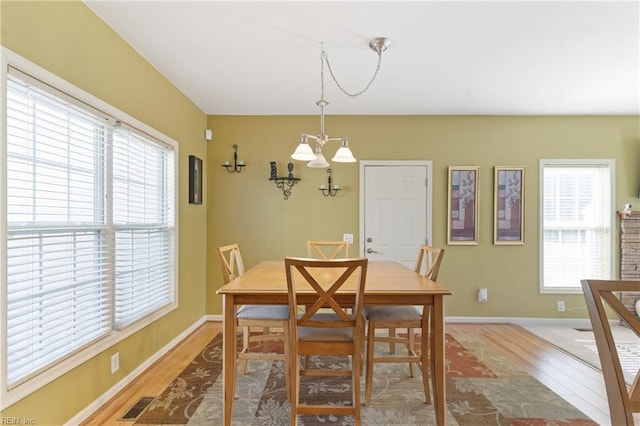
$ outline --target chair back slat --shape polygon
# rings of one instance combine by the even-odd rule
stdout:
[[[440,267],[444,254],[444,249],[429,246],[422,244],[419,250],[414,271],[421,274],[424,268],[424,276],[436,282]]]
[[[364,258],[352,259],[307,259],[286,257],[285,263],[291,318],[297,318],[296,326],[303,327],[334,328],[341,327],[354,327],[359,320],[357,315],[348,314],[348,310],[352,307],[343,307],[335,298],[339,291],[347,284],[354,287],[356,292],[356,298],[353,312],[361,312],[368,259]],[[298,298],[303,295],[312,302],[305,302],[306,309],[302,315],[298,315]],[[331,319],[327,317],[327,313],[318,313],[321,308],[330,308]],[[299,292],[302,288],[303,292]]]
[[[640,292],[640,281],[592,280],[582,280],[581,282],[591,323],[602,368],[610,413],[611,424],[634,426],[633,412],[640,412],[640,382],[638,374],[629,390],[626,384],[625,379],[612,332],[608,313],[604,303],[640,337],[640,319],[625,306],[616,295],[617,292]]]
[[[244,269],[239,247],[237,243],[224,246],[217,247],[217,255],[221,266],[224,284],[226,284],[244,273]]]
[[[328,259],[345,258],[349,258],[349,243],[345,241],[321,241],[309,240],[307,243],[307,253],[308,257],[313,258]]]

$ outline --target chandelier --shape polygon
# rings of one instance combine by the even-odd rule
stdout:
[[[390,39],[383,37],[379,37],[370,41],[369,46],[378,56],[377,66],[372,77],[363,89],[355,93],[350,93],[343,88],[337,80],[334,74],[329,61],[328,56],[322,43],[320,59],[321,63],[320,77],[321,83],[321,94],[320,98],[316,103],[320,108],[320,132],[316,135],[307,133],[303,133],[299,144],[295,151],[291,156],[294,160],[309,161],[307,167],[318,168],[324,168],[330,166],[322,153],[322,149],[327,142],[332,141],[340,141],[340,146],[332,160],[334,162],[351,163],[357,161],[350,150],[347,137],[330,137],[325,132],[325,125],[324,108],[329,104],[324,98],[324,66],[325,62],[332,78],[339,89],[346,95],[351,98],[356,97],[366,92],[377,76],[380,66],[382,53],[390,46]],[[310,139],[315,142],[315,146],[313,150],[309,143]]]

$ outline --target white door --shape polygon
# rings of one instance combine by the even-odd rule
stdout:
[[[360,161],[360,255],[375,260],[393,260],[401,262],[410,268],[414,268],[419,246],[431,241],[431,161]]]

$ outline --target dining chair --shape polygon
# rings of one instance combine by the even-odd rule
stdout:
[[[363,343],[364,323],[362,313],[364,290],[368,262],[367,258],[347,259],[308,259],[285,257],[285,264],[291,322],[289,360],[291,379],[291,425],[298,425],[298,415],[320,414],[354,415],[356,425],[361,425],[360,406],[360,394],[361,348]],[[330,404],[300,404],[301,376],[351,376],[352,405]],[[328,368],[301,368],[300,357],[308,355],[345,355],[351,357],[351,370],[339,370]],[[356,291],[352,313],[336,301],[336,295],[346,283],[354,282],[348,285]],[[298,314],[298,307],[301,303],[309,307],[302,313]],[[322,308],[329,308],[331,313],[317,312]]]
[[[307,254],[309,258],[329,259],[344,258],[349,258],[349,243],[342,240],[307,240]],[[308,355],[304,360],[303,366],[306,367],[308,360]]]
[[[364,316],[367,322],[366,369],[365,386],[365,405],[370,406],[373,383],[373,369],[375,363],[409,363],[410,376],[415,378],[415,363],[421,363],[424,390],[426,402],[430,403],[430,396],[428,378],[428,347],[422,347],[419,356],[415,349],[415,340],[414,329],[422,329],[423,322],[426,322],[424,329],[428,329],[430,318],[430,310],[423,312],[421,306],[367,305],[363,307]],[[444,254],[444,249],[428,246],[423,244],[419,249],[414,271],[425,276],[431,280],[436,281]],[[382,342],[389,343],[389,355],[375,355],[375,342]],[[397,343],[404,344],[407,349],[407,355],[395,355],[395,347]],[[397,336],[396,328],[407,328],[407,337]],[[388,330],[388,336],[376,336],[376,329],[384,328]]]
[[[307,252],[309,258],[332,259],[340,257],[345,258],[349,258],[349,243],[345,241],[329,241],[309,240],[307,243]]]
[[[242,329],[242,336],[243,346],[236,358],[240,361],[242,374],[246,374],[248,360],[275,360],[285,362],[285,379],[288,386],[289,380],[289,371],[287,366],[289,322],[289,307],[285,305],[241,305],[236,314],[236,326]],[[238,243],[217,247],[217,254],[222,268],[223,280],[226,285],[233,279],[244,273],[244,269]],[[274,353],[269,351],[269,343],[274,341],[284,341],[284,353]],[[251,352],[253,342],[262,342],[262,352]],[[252,327],[262,327],[262,334],[254,335],[250,333]],[[282,330],[282,332],[273,332],[273,329]]]
[[[615,340],[613,336],[605,303],[611,311],[640,337],[640,319],[625,306],[617,296],[615,292],[640,292],[640,281],[594,280],[581,280],[587,308],[592,326],[603,374],[609,407],[611,424],[634,426],[633,413],[640,413],[640,375],[637,375],[631,387],[627,387],[618,354]]]

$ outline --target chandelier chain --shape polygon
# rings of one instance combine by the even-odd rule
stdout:
[[[338,81],[333,71],[327,54],[323,45],[321,55],[321,61],[326,62],[329,72],[333,80],[339,89],[346,95],[351,98],[354,98],[366,92],[369,88],[376,78],[380,68],[381,64],[381,50],[378,50],[377,54],[378,56],[378,60],[376,68],[372,77],[363,89],[355,93],[351,93],[342,87],[342,86]],[[322,98],[324,95],[324,80],[323,73],[324,67],[321,67],[322,94]]]

